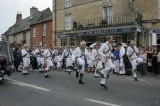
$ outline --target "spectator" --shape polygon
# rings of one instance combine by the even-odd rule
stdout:
[[[159,58],[157,59],[158,65],[158,77],[160,74],[160,51],[157,56]]]
[[[153,55],[152,57],[153,53],[152,49],[153,48],[149,47],[147,53],[147,62],[148,68],[148,72],[152,72],[152,59]]]
[[[16,69],[16,71],[18,71],[18,67],[22,61],[22,58],[20,50],[17,46],[14,51],[13,49],[14,64],[14,65]]]
[[[141,74],[142,78],[145,74],[146,77],[147,69],[147,56],[146,49],[143,47],[141,50],[140,56],[143,60],[143,63],[141,64],[142,68],[141,67],[142,71],[141,69]]]
[[[152,59],[153,65],[152,63],[153,67],[153,72],[154,74],[158,74],[158,67],[157,56],[159,52],[158,53],[158,49],[155,45],[153,48],[153,61]]]

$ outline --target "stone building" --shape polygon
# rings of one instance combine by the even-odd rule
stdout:
[[[96,42],[104,42],[107,35],[113,35],[115,43],[122,42],[128,43],[131,40],[139,41],[136,39],[139,39],[141,34],[142,24],[142,15],[135,11],[134,12],[133,1],[129,0],[53,0],[53,45],[55,45],[59,47],[62,46],[69,45],[74,46],[78,46],[80,42],[80,41],[84,40],[86,41],[88,46],[93,43]],[[139,44],[139,42],[136,43]]]
[[[134,10],[140,12],[143,16],[143,26],[144,32],[141,37],[144,37],[141,39],[144,39],[143,43],[145,47],[146,46],[156,45],[160,46],[160,0],[134,0]]]

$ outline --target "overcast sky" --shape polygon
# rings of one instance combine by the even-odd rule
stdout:
[[[22,14],[22,18],[25,18],[29,16],[30,14],[30,9],[32,6],[36,6],[40,11],[45,9],[49,7],[52,11],[52,0],[0,0],[0,35],[4,33],[8,28],[14,24],[16,20],[16,16],[17,12],[21,12]]]

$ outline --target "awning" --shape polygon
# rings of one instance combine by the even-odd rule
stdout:
[[[74,35],[79,36],[86,36],[101,35],[110,35],[123,34],[130,33],[141,32],[141,26],[139,25],[127,25],[129,26],[124,26],[112,27],[104,28],[94,29],[86,30],[76,31],[75,30]]]
[[[59,38],[62,39],[66,39],[70,36],[69,35],[63,34],[64,35],[59,35]]]
[[[160,29],[151,29],[150,28],[149,33],[153,33],[160,34]]]

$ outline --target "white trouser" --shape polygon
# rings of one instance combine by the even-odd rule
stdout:
[[[28,73],[29,66],[30,64],[30,58],[23,58],[23,73]]]
[[[44,58],[42,57],[37,57],[37,62],[39,67],[41,64],[41,68],[40,66],[39,69],[40,71],[42,67],[43,69],[44,63]]]
[[[73,66],[73,63],[72,58],[66,58],[66,68],[70,66]]]
[[[63,68],[62,67],[62,63],[61,62],[57,62],[57,66],[56,64],[57,69]]]
[[[137,65],[138,65],[142,62],[144,61],[140,58],[135,58],[137,59],[134,59],[130,61],[132,66],[133,77],[136,78],[137,77],[136,68],[137,70]]]
[[[45,69],[47,72],[51,66],[52,67],[53,67],[53,63],[51,58],[47,58],[46,61],[46,65],[47,65]]]
[[[123,58],[121,58],[120,61],[120,73],[118,74],[125,74],[125,65],[123,61]]]
[[[93,67],[94,65],[93,60],[89,59],[88,58],[88,62],[86,63],[88,63],[88,67]]]
[[[114,60],[115,70],[116,73],[121,73],[119,71],[120,65],[120,61],[118,60]]]
[[[95,70],[94,76],[99,76],[99,74],[97,74],[97,71],[102,69],[103,68],[102,61],[96,61],[98,62],[94,62]]]
[[[107,74],[111,69],[115,69],[115,65],[112,63],[111,59],[109,59],[103,64],[105,65],[105,69],[101,70],[101,72],[104,76],[105,77],[101,79],[103,80],[100,81],[100,84],[105,84],[106,82]]]
[[[77,64],[82,66],[82,67],[79,71],[78,69],[79,72],[84,74],[85,72],[85,60],[81,58],[77,58]]]

